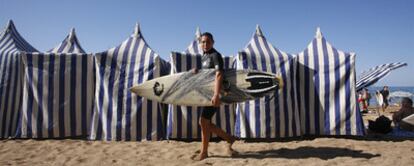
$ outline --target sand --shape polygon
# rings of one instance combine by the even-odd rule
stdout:
[[[0,141],[0,165],[253,165],[257,166],[262,165],[369,165],[414,165],[414,143],[413,139],[397,139],[375,135],[369,135],[363,138],[329,138],[299,139],[286,141],[266,142],[253,142],[237,141],[234,145],[234,149],[240,153],[230,158],[225,152],[226,142],[214,142],[210,144],[209,154],[209,158],[202,161],[194,161],[190,158],[195,155],[200,146],[200,142],[161,141],[153,142],[148,141],[140,142],[116,142],[73,140],[6,140]],[[376,113],[372,113],[364,115],[364,120],[372,119],[376,119]],[[397,109],[392,107],[391,112]],[[388,112],[386,115],[391,116]]]

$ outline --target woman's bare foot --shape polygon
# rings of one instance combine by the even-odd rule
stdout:
[[[237,154],[237,150],[236,152],[232,147],[232,146],[236,140],[236,138],[232,136],[230,140],[230,142],[228,142],[228,147],[227,151],[229,156],[233,156],[233,155]]]
[[[207,158],[208,156],[208,154],[206,153],[201,153],[197,156],[194,156],[192,159],[196,161],[201,161]]]

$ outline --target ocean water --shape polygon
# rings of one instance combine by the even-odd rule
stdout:
[[[382,90],[384,88],[381,86],[371,86],[373,87],[369,87],[368,89],[371,95],[370,105],[374,105],[372,106],[378,105],[378,104],[375,98],[375,92],[378,91]],[[407,92],[414,94],[414,86],[406,87],[408,86],[403,87],[393,86],[389,86],[389,89],[390,93],[398,91]],[[396,104],[400,104],[400,102],[401,98],[391,98],[390,102],[389,100],[390,105]],[[411,99],[414,100],[414,98],[412,95]]]

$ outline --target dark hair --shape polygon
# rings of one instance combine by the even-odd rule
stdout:
[[[209,32],[203,32],[205,33],[201,34],[201,38],[203,36],[207,36],[209,38],[214,42],[213,35]]]
[[[383,115],[382,115],[376,119],[374,120],[376,121],[370,120],[367,122],[369,123],[368,127],[370,130],[379,133],[386,134],[392,131],[391,124],[392,121],[390,119]]]
[[[413,105],[413,101],[408,97],[403,97],[401,101],[403,102],[401,103],[406,102],[408,105],[412,106]]]

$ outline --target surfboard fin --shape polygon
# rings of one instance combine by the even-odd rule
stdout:
[[[246,82],[250,82],[250,86],[243,91],[255,97],[262,97],[279,89],[280,89],[281,84],[282,82],[281,77],[270,73],[256,72],[249,72],[246,78]]]
[[[277,79],[279,89],[282,89],[284,86],[283,80],[281,76],[279,75],[277,76],[276,77],[276,81]]]

